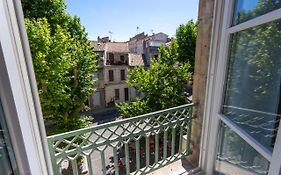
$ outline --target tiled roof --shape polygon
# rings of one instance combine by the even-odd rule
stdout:
[[[144,61],[143,60],[142,55],[133,53],[129,53],[129,66],[140,66],[144,65]]]
[[[107,44],[106,42],[105,49],[107,52],[122,53],[129,53],[128,43],[126,42],[108,42]]]
[[[105,43],[94,41],[90,41],[91,45],[94,47],[93,51],[104,51],[105,49]]]

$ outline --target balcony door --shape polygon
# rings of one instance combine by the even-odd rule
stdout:
[[[220,8],[222,15],[216,17],[214,25],[222,26],[215,39],[219,44],[213,47],[213,53],[216,60],[212,62],[213,79],[209,76],[209,84],[208,95],[210,100],[207,105],[207,112],[205,117],[209,118],[208,124],[210,128],[205,131],[210,133],[209,137],[210,144],[205,148],[208,150],[205,156],[206,160],[206,170],[208,174],[247,175],[264,175],[268,174],[273,175],[278,175],[281,167],[281,131],[280,127],[281,109],[281,11],[281,1],[269,0],[227,0],[218,2],[216,8]]]

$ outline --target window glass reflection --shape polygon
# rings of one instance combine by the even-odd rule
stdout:
[[[268,12],[281,8],[281,0],[236,0],[234,11],[233,21],[232,23],[233,25],[237,25],[238,24],[254,18],[262,15]]]
[[[267,174],[267,171],[269,166],[269,162],[241,138],[234,132],[230,128],[223,124],[220,131],[220,139],[219,150],[217,155],[216,168],[216,174],[219,175],[253,175],[257,174],[259,175],[263,175]]]
[[[229,66],[228,70],[226,90],[222,113],[264,146],[269,150],[272,151],[275,141],[278,127],[281,115],[281,100],[280,96],[281,82],[281,21],[279,20],[256,27],[252,28],[233,34],[231,40]]]

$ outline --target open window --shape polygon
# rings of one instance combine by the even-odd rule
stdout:
[[[208,122],[204,132],[209,132],[211,137],[203,139],[209,140],[206,153],[202,153],[203,159],[207,166],[207,173],[226,174],[234,175],[239,174],[279,174],[281,164],[280,159],[281,143],[280,114],[280,97],[281,61],[280,56],[281,38],[281,3],[278,1],[267,1],[227,0],[223,2],[217,2],[217,15],[214,21],[214,26],[222,26],[213,35],[213,41],[220,43],[216,46],[213,46],[211,61],[210,71],[217,71],[209,73],[209,88],[207,91],[207,97],[210,101],[207,103],[205,117]],[[215,78],[210,78],[213,73]]]

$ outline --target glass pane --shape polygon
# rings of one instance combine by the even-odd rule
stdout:
[[[237,25],[238,24],[254,18],[262,15],[268,12],[281,8],[281,0],[236,0],[234,12],[233,22],[232,23],[233,25]]]
[[[233,34],[231,38],[230,49],[230,55],[226,90],[222,113],[268,149],[272,151],[274,145],[281,114],[281,100],[280,96],[281,80],[281,21],[279,20]]]
[[[220,139],[219,148],[217,156],[216,167],[216,174],[223,175],[223,174],[232,175],[255,175],[253,174],[263,175],[267,174],[267,171],[269,166],[269,162],[263,157],[232,130],[228,127],[226,125],[222,124],[220,132]]]

